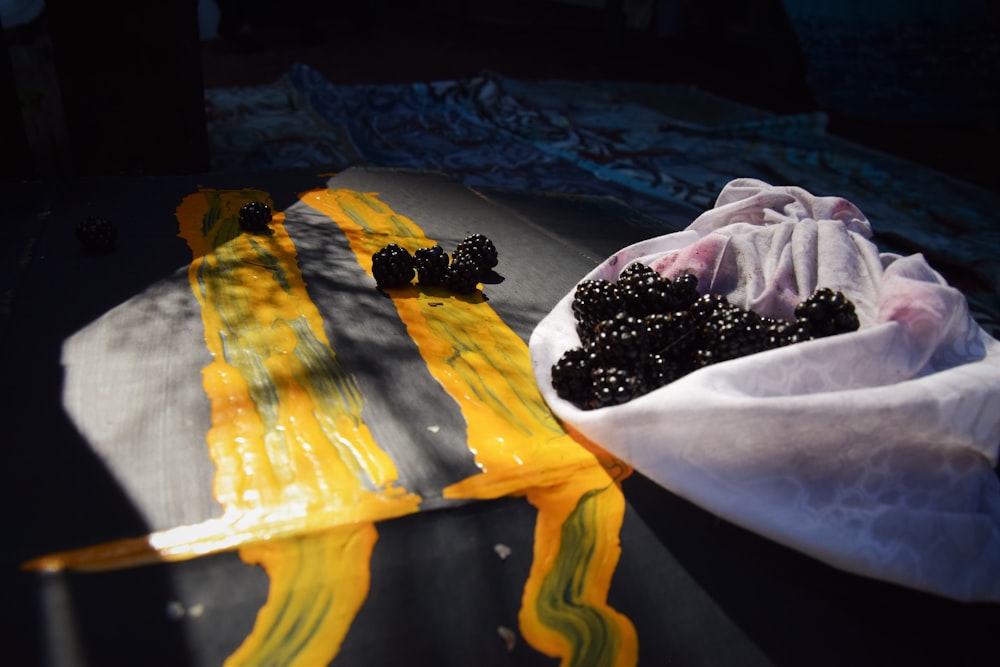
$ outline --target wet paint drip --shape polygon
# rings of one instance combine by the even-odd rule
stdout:
[[[367,523],[275,543],[262,543],[242,548],[240,553],[245,563],[262,565],[271,581],[267,602],[258,614],[253,631],[236,652],[224,664],[233,667],[244,665],[327,665],[336,656],[354,618],[367,596],[370,580],[369,565],[378,534],[372,523]]]
[[[607,604],[607,592],[620,555],[618,535],[624,515],[625,501],[620,489],[601,471],[593,470],[587,474],[554,486],[527,490],[527,499],[540,511],[535,532],[535,553],[531,571],[525,588],[519,622],[527,640],[540,651],[550,656],[562,658],[562,664],[577,667],[596,665],[636,665],[638,657],[637,635],[630,621]]]
[[[533,647],[566,665],[627,666],[637,663],[638,643],[632,622],[606,605],[606,598],[620,552],[618,537],[624,514],[624,498],[616,482],[629,472],[627,466],[589,444],[576,440],[556,421],[537,389],[526,345],[487,304],[481,294],[455,296],[441,289],[408,286],[387,290],[430,371],[457,403],[466,421],[468,445],[483,472],[446,488],[443,493],[449,498],[491,498],[522,494],[538,509],[532,570],[525,587],[519,621],[522,634]],[[346,235],[360,265],[370,274],[372,253],[394,241],[411,252],[433,244],[413,222],[397,214],[374,195],[342,190],[305,192],[300,200],[334,220]]]
[[[242,516],[253,514],[287,520],[340,513],[350,520],[376,520],[414,509],[419,499],[396,485],[398,475],[392,460],[377,446],[361,418],[362,397],[354,379],[342,369],[326,338],[320,313],[308,297],[293,244],[282,223],[282,213],[275,214],[269,235],[240,234],[236,219],[240,205],[250,199],[266,197],[263,193],[205,190],[186,199],[178,209],[181,232],[195,255],[188,273],[192,287],[201,305],[207,344],[214,360],[203,372],[205,389],[212,403],[212,425],[207,439],[218,470],[214,494],[227,512]]]
[[[207,344],[215,360],[204,371],[204,386],[212,404],[212,426],[206,438],[217,470],[214,493],[228,515],[303,529],[299,538],[251,543],[239,550],[245,562],[262,565],[271,580],[269,595],[253,629],[228,664],[326,664],[333,659],[368,591],[370,559],[376,536],[373,521],[416,511],[419,498],[396,486],[397,474],[392,461],[375,443],[361,418],[362,399],[354,380],[340,366],[324,332],[322,318],[306,292],[293,244],[277,213],[267,235],[235,234],[232,229],[241,205],[251,199],[263,200],[263,193],[206,190],[185,200],[177,210],[181,232],[194,254],[188,277],[202,307]],[[339,515],[348,527],[316,532],[313,517],[334,518]]]

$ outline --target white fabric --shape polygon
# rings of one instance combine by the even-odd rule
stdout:
[[[643,261],[670,278],[687,271],[699,276],[699,290],[726,294],[731,300],[766,315],[790,317],[795,304],[818,287],[838,288],[855,303],[862,328],[855,332],[799,344],[706,367],[623,405],[584,411],[559,398],[551,385],[551,366],[567,348],[579,346],[569,292],[537,326],[530,340],[532,362],[543,396],[561,419],[665,488],[734,523],[847,571],[961,600],[1000,601],[1000,486],[995,470],[1000,442],[1000,345],[970,318],[965,299],[919,256],[881,254],[870,240],[870,223],[852,203],[838,197],[817,197],[798,187],[774,187],[755,179],[736,179],[723,188],[715,207],[699,216],[685,231],[644,241],[622,249],[584,277],[614,279],[630,262]]]

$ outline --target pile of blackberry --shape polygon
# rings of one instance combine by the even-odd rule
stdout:
[[[551,383],[560,397],[586,410],[621,404],[647,393],[704,366],[803,341],[858,330],[859,324],[854,305],[841,292],[821,287],[795,308],[793,321],[770,318],[730,303],[722,294],[699,294],[696,277],[686,273],[671,280],[639,262],[626,267],[617,280],[585,280],[578,284],[571,304],[581,345],[567,350],[551,368]]]
[[[372,273],[380,290],[410,284],[415,276],[420,284],[426,286],[443,286],[458,294],[468,294],[476,291],[480,282],[489,278],[498,261],[498,255],[492,240],[481,234],[473,234],[460,242],[450,257],[440,245],[419,248],[412,255],[405,249],[394,243],[387,244],[372,255]]]

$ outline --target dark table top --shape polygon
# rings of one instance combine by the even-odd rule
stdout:
[[[499,394],[482,402],[512,410],[492,431],[467,420],[469,406],[419,346],[420,313],[474,313],[485,329],[470,345],[478,354],[500,349],[518,359],[496,376],[474,369],[454,382],[475,388],[517,374],[531,329],[586,272],[613,251],[651,234],[641,215],[610,199],[468,189],[436,173],[355,169],[332,177],[303,171],[129,179],[83,179],[69,183],[4,185],[7,208],[3,365],[8,548],[4,549],[6,654],[17,664],[167,665],[276,664],[599,665],[995,664],[1000,606],[959,603],[848,574],[726,523],[563,433],[547,436],[546,447],[511,450],[531,457],[507,477],[500,452],[472,446],[506,430],[520,409]],[[240,200],[266,196],[282,217],[304,285],[299,292],[286,258],[265,253],[254,279],[275,280],[321,319],[285,319],[302,350],[304,334],[288,322],[312,322],[323,373],[298,379],[315,408],[348,385],[363,401],[359,419],[395,467],[396,482],[360,492],[358,506],[308,495],[322,484],[292,479],[286,500],[271,506],[232,490],[272,489],[236,484],[241,468],[263,474],[253,453],[213,454],[207,443],[241,418],[209,400],[204,382],[216,348],[234,356],[239,346],[217,348],[203,317],[212,306],[209,286],[201,302],[192,286],[221,279],[206,267],[194,283],[188,268],[220,253],[193,251],[178,224],[181,204]],[[387,298],[364,271],[361,260],[379,229],[354,237],[306,193],[368,193],[338,202],[378,210],[450,248],[473,232],[489,235],[500,253],[495,279],[467,299],[421,289]],[[86,215],[108,216],[120,229],[117,249],[101,256],[81,252],[73,230]],[[79,548],[97,560],[39,572],[21,569],[31,559]],[[282,425],[300,397],[271,403]],[[285,296],[276,293],[247,312],[283,307]],[[358,462],[372,483],[378,464]],[[291,489],[304,490],[298,515]],[[672,223],[686,227],[686,209]],[[333,484],[329,498],[347,497]],[[254,515],[253,506],[278,511]]]

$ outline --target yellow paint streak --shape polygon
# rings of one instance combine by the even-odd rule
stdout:
[[[226,667],[249,665],[327,665],[335,658],[354,618],[367,596],[370,582],[370,559],[378,536],[373,524],[362,524],[275,543],[263,543],[242,548],[241,556],[247,563],[262,565],[272,582],[266,603],[258,615],[253,631],[239,648],[225,663]]]
[[[607,604],[607,594],[621,551],[618,537],[625,511],[624,496],[600,468],[595,467],[554,486],[532,488],[527,491],[528,501],[539,509],[535,532],[533,564],[524,591],[519,623],[527,641],[540,651],[550,656],[563,658],[561,664],[583,667],[594,665],[634,666],[638,659],[638,641],[632,622]]]
[[[205,190],[185,198],[176,211],[181,233],[193,253],[188,279],[201,308],[206,343],[213,359],[203,370],[203,385],[212,407],[212,422],[206,438],[216,472],[212,491],[224,510],[222,516],[202,523],[40,558],[24,565],[30,569],[112,569],[157,560],[177,560],[238,548],[245,562],[262,566],[272,578],[269,597],[250,633],[229,664],[326,664],[332,660],[368,591],[370,558],[377,535],[373,522],[418,511],[420,498],[397,485],[398,475],[391,458],[377,446],[361,417],[362,398],[353,378],[341,368],[325,334],[321,315],[309,298],[281,212],[275,214],[268,234],[244,234],[238,226],[238,208],[251,199],[271,203],[264,192]]]
[[[639,646],[631,621],[607,606],[606,599],[620,551],[619,537],[625,502],[617,482],[630,471],[627,466],[590,444],[574,439],[553,416],[537,389],[526,344],[502,321],[480,294],[456,296],[442,290],[409,286],[388,290],[400,316],[432,374],[457,403],[466,421],[468,445],[483,472],[444,489],[449,498],[495,498],[508,495],[525,495],[538,510],[533,567],[524,591],[520,624],[525,639],[539,651],[561,659],[561,664],[626,667],[636,664]],[[411,252],[434,243],[413,222],[395,213],[374,195],[342,190],[305,192],[300,199],[334,220],[346,235],[360,265],[371,274],[371,255],[386,244],[394,241]],[[580,548],[586,558],[571,557]],[[559,590],[564,597],[550,595]]]
[[[325,335],[322,318],[308,296],[293,244],[278,212],[265,235],[233,234],[232,225],[241,205],[251,198],[265,201],[265,194],[205,190],[184,200],[177,212],[181,233],[195,254],[188,277],[202,307],[207,345],[215,360],[204,370],[204,386],[212,405],[212,426],[207,435],[211,457],[216,462],[215,495],[236,522],[252,517],[253,523],[244,530],[294,527],[303,537],[273,542],[249,541],[240,552],[245,562],[262,565],[272,579],[269,596],[250,635],[230,660],[230,664],[325,664],[332,660],[368,590],[370,556],[376,533],[373,521],[416,511],[419,498],[396,486],[397,473],[393,462],[376,444],[361,418],[362,399],[353,379],[341,369]],[[353,525],[348,531],[316,532],[326,527]]]

